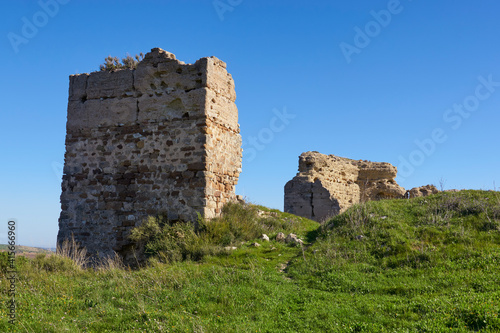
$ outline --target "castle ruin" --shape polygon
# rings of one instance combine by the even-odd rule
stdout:
[[[372,200],[403,198],[406,191],[396,183],[397,168],[386,162],[380,163],[344,158],[333,155],[326,155],[316,152],[307,152],[300,155],[299,160],[299,173],[285,185],[284,211],[321,222],[328,218],[341,213],[351,206],[357,203]]]
[[[65,160],[61,199],[62,210],[59,221],[58,244],[72,237],[94,256],[106,257],[118,253],[126,260],[132,256],[134,245],[127,239],[131,229],[140,224],[149,215],[166,214],[170,220],[195,221],[198,213],[209,219],[220,214],[222,206],[235,198],[235,189],[241,169],[242,152],[233,78],[226,70],[226,64],[214,57],[200,59],[192,65],[176,60],[175,55],[155,47],[134,69],[95,72],[70,76]]]

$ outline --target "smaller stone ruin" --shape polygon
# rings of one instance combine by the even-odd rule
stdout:
[[[433,185],[427,185],[425,186],[417,187],[413,188],[410,190],[406,191],[405,198],[423,197],[426,196],[438,193],[440,191]]]
[[[407,191],[396,183],[397,168],[386,162],[373,162],[344,158],[333,155],[326,155],[316,152],[305,152],[299,156],[299,173],[285,185],[284,210],[287,212],[321,222],[333,216],[341,213],[351,206],[357,203],[373,200],[404,198],[409,192],[410,197],[430,195],[439,192],[434,186],[428,185]]]

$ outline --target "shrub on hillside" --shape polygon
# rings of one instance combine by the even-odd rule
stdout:
[[[146,257],[155,257],[163,262],[173,262],[186,260],[188,259],[199,260],[205,255],[211,252],[207,247],[203,239],[199,237],[198,233],[196,232],[194,224],[181,222],[173,223],[169,221],[162,215],[157,217],[148,217],[141,226],[133,229],[130,238],[135,242],[143,246]]]
[[[78,269],[78,267],[74,261],[67,257],[64,257],[60,255],[55,254],[47,255],[42,253],[37,255],[32,262],[32,267],[39,271],[54,272],[60,272],[73,271]]]
[[[224,251],[223,247],[230,245],[237,241],[252,239],[258,237],[258,228],[256,228],[256,214],[254,209],[235,204],[229,204],[224,207],[222,217],[208,221],[200,217],[196,224],[185,222],[171,222],[164,216],[148,217],[140,226],[133,229],[130,238],[144,248],[144,252],[147,257],[154,257],[162,262],[174,262],[186,260],[201,260],[204,256],[218,254]]]
[[[147,257],[154,257],[163,262],[173,262],[187,260],[201,260],[204,256],[225,253],[224,247],[255,239],[265,233],[273,233],[290,229],[297,226],[297,222],[287,219],[280,219],[276,213],[271,212],[265,216],[260,216],[258,207],[252,205],[237,203],[228,203],[223,207],[221,216],[210,220],[199,218],[196,224],[170,221],[164,216],[148,217],[141,226],[137,227],[132,230],[130,238],[142,247]]]
[[[12,271],[11,262],[9,261],[9,257],[8,252],[4,251],[5,252],[0,252],[0,273],[5,275],[8,271]],[[24,256],[16,256],[14,261],[15,269],[19,269],[20,267],[24,267],[28,261],[28,259]]]

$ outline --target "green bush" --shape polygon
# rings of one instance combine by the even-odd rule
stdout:
[[[0,270],[4,275],[8,269],[9,265],[9,259],[8,252],[0,252]]]
[[[190,223],[181,223],[183,222],[172,223],[162,216],[156,217],[148,217],[144,223],[139,227],[133,229],[130,238],[135,242],[141,244],[147,257],[156,257],[163,262],[176,262],[191,259],[198,260],[210,252],[206,247],[204,243],[195,230],[195,226]]]
[[[7,250],[3,252],[0,252],[0,274],[4,274],[8,271],[12,270],[10,266],[9,258]],[[25,266],[27,264],[28,260],[25,256],[20,255],[16,255],[14,263],[15,267],[16,270],[21,268]]]
[[[200,233],[209,243],[224,246],[228,246],[233,244],[238,241],[247,241],[258,237],[265,232],[265,226],[261,222],[258,215],[258,210],[255,206],[232,203],[228,203],[223,208],[221,217],[210,220],[199,219],[199,229]]]
[[[199,218],[197,223],[171,222],[165,216],[148,217],[141,226],[137,227],[132,230],[130,238],[144,249],[145,257],[154,258],[162,262],[174,262],[188,260],[200,260],[207,255],[215,255],[227,253],[223,247],[239,245],[244,242],[256,239],[264,233],[272,234],[294,230],[300,225],[299,221],[283,213],[279,214],[268,209],[262,212],[261,207],[248,204],[228,203],[223,207],[221,216],[210,220]],[[310,226],[306,222],[304,226]]]
[[[54,272],[61,272],[74,271],[78,269],[78,268],[74,261],[69,258],[65,257],[55,254],[48,255],[44,254],[39,254],[32,260],[32,266],[39,271]]]

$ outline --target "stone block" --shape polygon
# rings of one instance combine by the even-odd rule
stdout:
[[[112,72],[106,71],[95,72],[90,74],[87,80],[87,86],[86,91],[87,95],[87,99],[94,99],[122,97],[127,97],[130,93],[134,91],[134,85],[133,70],[127,69],[113,71]]]
[[[88,100],[85,104],[85,112],[88,117],[87,127],[90,128],[102,127],[119,126],[130,125],[136,122],[137,114],[137,105],[136,98],[118,98],[99,100],[101,99],[93,100]]]
[[[89,75],[87,74],[79,74],[70,76],[69,101],[79,101],[84,102],[87,98],[87,91],[86,93],[87,82]]]

